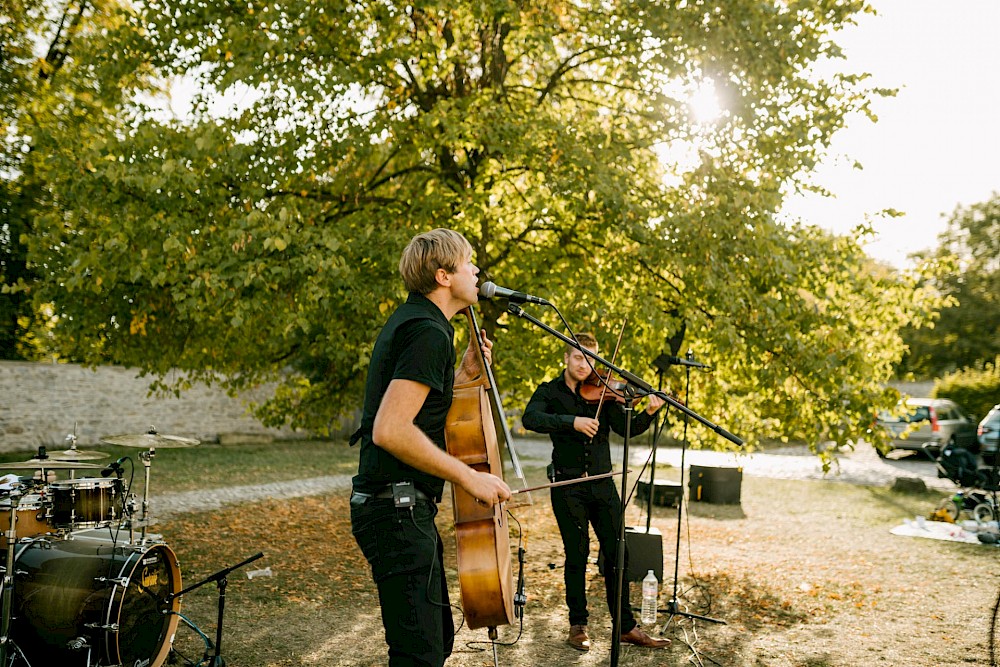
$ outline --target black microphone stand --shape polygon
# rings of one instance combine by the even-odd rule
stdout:
[[[668,616],[663,625],[662,634],[675,616],[683,616],[699,620],[726,625],[725,621],[680,610],[678,603],[679,561],[682,515],[682,510],[684,503],[685,455],[688,443],[688,437],[687,433],[689,420],[685,413],[680,464],[680,492],[678,500],[673,583],[672,596],[666,609]],[[690,403],[690,376],[692,364],[684,364],[685,368],[686,381],[684,398],[686,402]],[[693,354],[689,351],[686,357],[693,362]]]
[[[225,667],[225,662],[221,655],[221,649],[226,591],[228,582],[227,575],[231,572],[263,557],[264,552],[259,552],[253,556],[235,565],[223,569],[211,575],[205,579],[184,589],[180,592],[171,594],[166,597],[164,602],[169,603],[188,592],[198,588],[211,581],[216,581],[219,593],[217,627],[213,659],[208,663],[209,667]]]
[[[651,394],[657,394],[668,404],[695,419],[715,432],[739,446],[743,445],[743,440],[698,414],[665,393],[657,390],[636,375],[621,368],[525,312],[518,304],[509,301],[507,311],[511,314],[528,321],[604,366],[624,379],[627,384],[623,391],[625,400],[626,422],[622,468],[622,489],[627,489],[628,453],[633,402]],[[611,666],[617,667],[620,653],[621,605],[623,591],[625,546],[625,503],[623,498],[621,504],[620,527],[617,548],[617,582],[613,618],[613,627],[611,641]]]
[[[647,501],[647,509],[646,534],[649,534],[651,527],[651,519],[653,508],[653,502],[655,487],[656,453],[659,438],[662,428],[666,426],[667,421],[665,417],[662,426],[659,422],[659,411],[653,416],[653,427],[651,437],[651,452],[649,490]],[[663,385],[663,377],[664,369],[656,365],[657,371],[658,383],[657,387],[658,391],[662,391]]]

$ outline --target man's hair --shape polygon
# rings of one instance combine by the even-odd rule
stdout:
[[[598,343],[596,338],[593,334],[587,333],[578,333],[576,337],[577,342],[582,346],[592,350],[596,352],[598,349]],[[566,351],[567,354],[571,354],[576,348],[567,344]]]
[[[404,249],[399,264],[399,270],[407,291],[428,294],[438,287],[435,276],[437,269],[442,268],[449,272],[455,272],[461,263],[472,257],[472,246],[460,233],[447,229],[440,228],[415,236]]]

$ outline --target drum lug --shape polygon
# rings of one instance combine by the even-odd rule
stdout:
[[[90,645],[85,637],[77,637],[67,642],[67,649],[72,650],[80,650],[84,648],[90,648]]]
[[[97,623],[88,623],[83,626],[85,627],[100,630],[106,632],[117,633],[119,630],[119,624],[113,624],[105,625]]]
[[[96,577],[95,581],[102,583],[111,583],[120,586],[125,587],[129,584],[129,579],[125,577],[112,578],[100,577]]]

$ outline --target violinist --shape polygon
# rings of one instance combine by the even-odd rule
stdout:
[[[568,345],[564,354],[565,367],[561,375],[537,387],[524,412],[521,422],[527,430],[549,434],[553,444],[552,465],[556,482],[612,472],[609,433],[612,429],[621,436],[625,434],[627,413],[609,390],[603,403],[597,405],[588,400],[589,388],[582,392],[593,370],[584,353]],[[621,502],[614,479],[612,477],[551,488],[551,503],[565,549],[564,576],[570,628],[565,642],[582,652],[590,649],[585,578],[590,546],[589,525],[592,525],[604,556],[607,606],[613,616],[617,584],[617,553],[621,522]],[[624,581],[621,602],[621,642],[649,648],[664,648],[670,644],[669,639],[655,639],[646,634],[636,622],[629,599],[629,584]],[[665,404],[662,398],[651,394],[647,408],[632,415],[631,434],[641,434],[650,427],[655,413]],[[576,337],[580,345],[596,353],[598,348],[597,340],[591,334],[581,334]]]
[[[487,472],[479,472],[445,452],[445,426],[455,383],[473,379],[480,369],[474,335],[456,372],[452,316],[478,301],[477,277],[479,270],[472,262],[472,247],[462,235],[451,230],[437,229],[414,237],[402,253],[399,269],[410,296],[390,317],[379,334],[373,348],[367,376],[361,426],[351,439],[352,445],[361,440],[358,474],[354,477],[350,503],[353,534],[369,564],[378,592],[390,667],[442,666],[453,649],[454,628],[444,570],[441,541],[434,522],[445,481],[457,484],[487,506],[510,499],[510,489],[502,479]],[[492,343],[483,336],[482,353],[490,361]]]

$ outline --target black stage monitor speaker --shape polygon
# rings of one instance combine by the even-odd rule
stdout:
[[[680,483],[657,479],[654,482],[653,498],[652,501],[655,506],[677,507],[682,498],[683,491]],[[637,485],[636,496],[637,500],[649,502],[649,482],[640,479]]]
[[[690,473],[689,488],[689,500],[720,504],[740,504],[741,494],[742,468],[710,467],[692,465],[688,468]]]
[[[649,570],[653,571],[659,582],[663,583],[663,556],[662,535],[657,528],[651,526],[647,534],[645,527],[626,527],[625,539],[628,556],[628,563],[625,574],[625,580],[632,582],[637,582],[643,580]],[[599,572],[604,575],[604,557],[602,551],[598,557]]]

